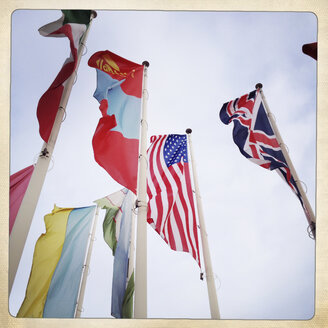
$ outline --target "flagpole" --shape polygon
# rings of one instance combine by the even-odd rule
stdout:
[[[74,84],[75,74],[77,72],[92,21],[97,15],[96,11],[92,11],[89,25],[81,41],[78,51],[76,68],[74,72],[68,79],[64,89],[55,120],[48,142],[43,144],[38,160],[36,164],[27,189],[16,217],[15,223],[12,229],[9,240],[9,294],[10,294],[25,244],[30,227],[35,211],[41,191],[49,165],[66,108],[73,84]]]
[[[139,163],[137,199],[138,214],[137,219],[137,229],[136,252],[135,279],[135,291],[134,314],[134,318],[147,318],[147,120],[147,104],[146,100],[147,90],[147,71],[150,64],[146,61],[143,62],[144,68],[143,85],[142,90],[143,94],[142,103],[141,131],[140,140]]]
[[[130,242],[129,257],[128,276],[128,280],[129,280],[134,270],[135,251],[135,214],[133,209],[132,208],[131,223],[131,235]],[[135,205],[135,202],[134,203]]]
[[[90,264],[93,247],[97,225],[99,214],[99,207],[97,204],[95,216],[94,217],[92,229],[88,248],[87,253],[85,264],[83,268],[83,272],[81,282],[80,290],[79,295],[77,301],[76,311],[75,314],[75,318],[80,318],[82,313],[84,297],[87,279],[87,278],[89,271]]]
[[[136,215],[135,214],[134,209],[132,209],[131,222],[131,235],[130,242],[129,255],[128,270],[126,286],[126,288],[132,275],[135,269],[135,262],[134,264],[135,258],[135,219]],[[132,314],[132,318],[134,318],[134,313],[133,308],[134,310],[134,305],[133,303]],[[132,294],[132,304],[134,300]],[[136,203],[134,200],[134,204]],[[134,279],[135,281],[135,276]]]
[[[196,173],[196,169],[194,159],[192,146],[191,137],[192,130],[188,128],[186,131],[189,145],[190,152],[190,156],[192,165],[193,176],[195,191],[197,205],[197,209],[199,221],[202,245],[205,270],[209,300],[210,310],[212,320],[213,319],[220,319],[220,315],[214,277],[209,249],[208,241],[203,212],[202,202],[199,189],[198,182],[198,178]]]
[[[282,151],[292,175],[298,188],[303,200],[304,206],[306,210],[309,215],[309,218],[307,217],[308,222],[313,234],[315,239],[315,225],[316,221],[314,213],[301,183],[295,169],[281,136],[272,114],[267,103],[262,89],[263,85],[259,82],[255,87],[260,93],[263,100],[264,105],[267,115]]]

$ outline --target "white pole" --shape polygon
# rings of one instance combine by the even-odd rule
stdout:
[[[80,318],[82,313],[85,290],[86,286],[87,278],[89,271],[91,256],[93,248],[93,244],[95,239],[95,235],[96,231],[98,218],[99,214],[99,206],[97,205],[92,227],[89,244],[85,263],[83,270],[80,289],[79,295],[77,301],[76,311],[75,316],[76,318]]]
[[[147,120],[147,108],[146,104],[147,90],[147,69],[149,66],[149,62],[143,62],[144,68],[143,84],[142,91],[143,89],[142,107],[141,130],[140,142],[139,165],[138,179],[137,198],[138,214],[137,221],[136,259],[135,272],[135,287],[134,318],[147,318]]]
[[[127,282],[126,287],[135,269],[135,262],[134,264],[135,258],[135,214],[134,209],[132,209],[131,222],[131,236],[130,240],[129,257],[128,267]],[[132,309],[132,318],[134,318],[134,312]],[[132,303],[134,300],[133,295],[132,297]],[[134,203],[135,205],[135,201],[134,199]],[[133,307],[134,309],[134,305],[133,303]],[[134,279],[135,281],[135,276]]]
[[[93,18],[96,17],[96,12],[92,11],[92,16],[88,27],[84,35],[78,50],[77,65],[74,73],[68,79],[64,89],[55,120],[48,142],[43,144],[38,160],[36,164],[27,189],[16,217],[15,223],[12,229],[9,240],[9,293],[10,293],[17,271],[27,237],[34,214],[42,188],[52,155],[63,118],[65,110],[75,77],[75,73],[77,71],[87,37]]]
[[[135,264],[134,266],[135,254],[135,216],[134,209],[132,209],[131,222],[131,237],[130,241],[129,258],[128,274],[128,278],[127,281],[129,280],[134,270]],[[135,200],[134,203],[135,205]]]
[[[189,145],[191,162],[192,164],[193,176],[195,191],[200,230],[205,270],[209,300],[211,319],[220,319],[220,315],[217,297],[216,288],[209,249],[207,235],[204,218],[203,211],[202,202],[199,189],[198,182],[198,178],[196,173],[196,169],[194,159],[191,139],[190,135],[192,131],[191,129],[187,129],[186,131]]]
[[[280,134],[277,126],[274,119],[272,118],[272,114],[267,103],[264,95],[262,89],[263,85],[259,82],[256,86],[256,89],[260,92],[264,105],[267,115],[282,151],[285,158],[288,166],[294,179],[302,197],[305,207],[310,217],[307,217],[308,222],[311,228],[311,229],[315,229],[315,223],[316,221],[314,213],[302,186],[293,164],[290,158],[287,150]],[[315,230],[313,230],[314,236],[315,238]]]

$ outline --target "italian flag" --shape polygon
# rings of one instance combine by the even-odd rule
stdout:
[[[85,32],[90,21],[92,10],[62,10],[62,17],[58,20],[45,25],[39,29],[39,33],[43,36],[50,37],[67,37],[69,40],[71,52],[70,57],[66,59],[62,68],[53,82],[46,92],[42,96],[39,101],[37,109],[37,116],[39,123],[39,132],[42,139],[47,143],[49,138],[55,119],[66,83],[68,79],[76,69],[78,48],[82,37]]]

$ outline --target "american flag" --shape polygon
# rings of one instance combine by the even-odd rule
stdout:
[[[151,145],[148,150],[148,156],[149,164],[147,180],[147,193],[149,198],[148,205],[147,221],[173,250],[188,252],[194,257],[200,267],[199,249],[196,219],[192,188],[188,161],[187,140],[187,135],[173,135],[163,135],[151,137]]]
[[[251,161],[269,170],[276,170],[283,178],[291,188],[300,201],[307,217],[308,221],[312,224],[310,215],[307,210],[299,190],[288,166],[280,146],[277,140],[265,110],[260,92],[255,90],[248,94],[229,102],[225,103],[222,107],[219,114],[221,120],[224,124],[228,124],[233,121],[234,122],[233,135],[233,139],[242,154]]]

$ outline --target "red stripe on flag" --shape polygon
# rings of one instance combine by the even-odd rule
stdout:
[[[243,107],[247,108],[250,112],[251,113],[253,112],[254,102],[255,104],[254,99],[247,100],[248,96],[248,94],[244,94],[246,95],[241,96],[238,101],[237,104],[237,108],[239,108]]]
[[[178,232],[179,234],[179,238],[182,244],[182,251],[187,252],[189,251],[186,238],[185,229],[182,223],[182,219],[180,215],[180,212],[177,207],[177,206],[176,202],[173,207],[173,212],[176,224],[177,224]]]
[[[153,167],[151,167],[151,178],[154,184],[155,189],[156,193],[155,195],[157,212],[157,218],[156,223],[155,230],[160,233],[161,229],[160,228],[161,223],[163,219],[163,204],[161,196],[161,190],[162,190],[160,186],[161,181],[158,180],[156,176],[155,171]],[[159,176],[159,178],[162,178],[162,170],[161,165],[159,160],[159,156],[154,156],[154,154],[155,150],[158,154],[160,151],[161,146],[163,142],[164,141],[159,139],[154,146],[154,151],[152,154],[152,160],[156,161],[156,166]]]
[[[232,105],[232,101],[230,101],[227,105],[227,111],[230,117],[233,115],[233,114],[231,106]]]
[[[252,154],[255,159],[259,159],[259,157],[256,146],[251,144],[250,147],[250,148],[252,152]]]
[[[176,251],[177,249],[174,237],[173,229],[172,228],[171,221],[169,220],[167,224],[167,229],[168,239],[167,239],[164,234],[164,238],[165,242],[169,244],[171,248],[172,249]]]
[[[278,142],[275,136],[274,136],[271,138],[270,138],[262,133],[258,132],[253,132],[251,133],[250,134],[250,142],[256,143],[260,142],[266,145],[269,145],[274,148],[278,148],[280,147]]]

